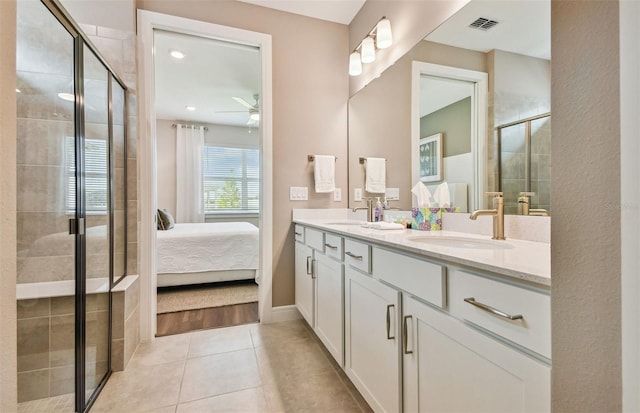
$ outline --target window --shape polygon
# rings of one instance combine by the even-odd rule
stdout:
[[[204,193],[205,213],[242,212],[250,212],[255,213],[259,212],[259,150],[255,148],[245,148],[214,146],[205,146],[203,167],[204,175]]]
[[[99,139],[85,139],[85,191],[86,213],[96,215],[103,215],[107,213],[108,193],[108,141]],[[76,190],[75,167],[75,137],[67,137],[65,148],[65,161],[67,192],[66,197],[66,205],[68,213],[73,214],[76,209]]]

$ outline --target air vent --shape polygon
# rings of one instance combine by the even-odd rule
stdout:
[[[486,31],[492,28],[498,24],[499,22],[489,19],[481,17],[480,17],[470,24],[469,27]]]

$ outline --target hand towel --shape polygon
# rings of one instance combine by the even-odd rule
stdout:
[[[406,227],[401,224],[397,223],[385,222],[373,222],[371,223],[363,224],[360,226],[367,228],[375,229],[380,230],[391,230],[406,229]]]
[[[418,208],[427,208],[431,207],[430,198],[431,198],[431,194],[429,190],[422,182],[418,182],[412,189],[411,192],[416,196],[417,202],[416,204]]]
[[[366,191],[372,193],[385,193],[386,187],[386,160],[383,158],[366,158],[365,174],[366,180],[365,187]]]
[[[335,156],[327,155],[314,155],[314,168],[315,190],[318,193],[326,193],[335,191],[335,163],[336,161]]]
[[[435,201],[438,205],[438,207],[442,208],[446,208],[450,207],[450,193],[448,185],[445,181],[437,187],[433,195]]]

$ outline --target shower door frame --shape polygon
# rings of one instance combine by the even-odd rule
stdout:
[[[76,200],[75,217],[70,220],[70,234],[75,234],[75,247],[76,251],[75,266],[75,326],[74,330],[75,340],[75,412],[87,412],[96,400],[112,373],[111,357],[112,343],[112,288],[126,276],[126,271],[118,280],[114,280],[114,192],[114,179],[115,167],[113,149],[113,106],[112,85],[114,80],[121,86],[124,92],[123,122],[125,149],[124,175],[126,178],[127,107],[128,109],[127,87],[76,23],[69,15],[58,0],[39,0],[43,5],[73,38],[74,50],[74,125]],[[84,59],[85,46],[104,67],[107,73],[107,126],[108,130],[107,145],[107,190],[108,212],[107,223],[109,230],[107,239],[109,255],[108,272],[108,317],[107,350],[107,370],[88,398],[86,394],[86,313],[87,309],[86,278],[86,217],[84,159],[85,152]],[[127,228],[126,211],[124,217],[124,240],[125,248],[124,262],[126,262]],[[126,209],[127,202],[125,178],[125,190],[124,204]]]

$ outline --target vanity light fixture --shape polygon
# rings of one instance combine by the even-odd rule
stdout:
[[[375,48],[374,41],[373,37],[369,36],[362,41],[361,53],[361,57],[362,63],[370,63],[375,61]]]
[[[352,52],[349,59],[349,75],[354,76],[359,76],[362,72],[362,63],[370,63],[376,60],[375,53],[376,49],[383,49],[392,46],[392,35],[390,22],[386,17],[382,17]]]
[[[362,65],[360,53],[357,51],[355,51],[351,53],[349,63],[349,75],[353,76],[357,76],[361,74],[362,72]]]

